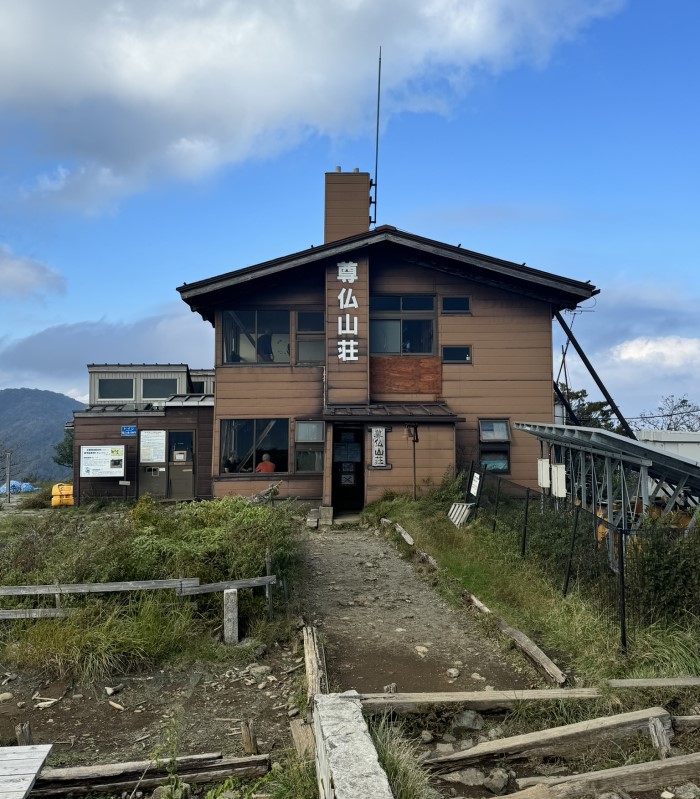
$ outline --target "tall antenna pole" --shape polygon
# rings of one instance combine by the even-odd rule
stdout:
[[[378,72],[377,105],[376,118],[375,160],[375,165],[373,186],[374,190],[374,218],[371,220],[372,224],[376,224],[377,218],[377,188],[378,166],[379,144],[380,107],[381,79],[381,45],[379,49]]]

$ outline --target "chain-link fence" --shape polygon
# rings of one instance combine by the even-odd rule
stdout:
[[[476,470],[470,477],[469,490],[475,487],[474,474],[478,475],[474,495],[467,498],[476,502],[476,514],[506,546],[517,549],[522,557],[535,561],[540,569],[565,596],[574,588],[594,604],[609,622],[619,626],[621,649],[627,650],[628,629],[657,622],[681,621],[700,617],[700,533],[697,528],[689,531],[661,525],[662,520],[651,521],[633,532],[608,523],[604,509],[596,513],[581,507],[521,486],[489,472]]]

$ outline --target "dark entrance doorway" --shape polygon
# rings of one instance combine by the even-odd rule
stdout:
[[[333,431],[332,495],[332,503],[335,513],[346,511],[360,511],[364,505],[364,427],[360,425],[354,425],[334,424]]]

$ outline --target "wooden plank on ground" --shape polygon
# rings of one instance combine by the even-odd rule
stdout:
[[[472,692],[397,693],[391,694],[367,693],[359,695],[365,713],[380,713],[390,710],[401,712],[412,712],[435,705],[454,705],[476,710],[511,709],[521,702],[584,700],[600,698],[600,692],[595,688],[546,689],[476,691]]]
[[[121,592],[139,590],[156,590],[170,588],[180,588],[199,585],[199,578],[179,578],[174,579],[139,581],[74,584],[26,585],[0,586],[0,596],[19,596],[42,595],[100,593]]]
[[[669,687],[673,688],[694,687],[700,687],[700,677],[683,677],[681,678],[616,679],[607,680],[610,687],[617,688],[648,688]]]
[[[14,799],[28,796],[35,782],[36,778],[51,750],[52,745],[32,745],[0,748],[0,799]]]
[[[674,730],[678,732],[683,731],[694,730],[700,728],[700,715],[691,715],[687,716],[672,716],[672,722]]]
[[[555,685],[561,686],[566,683],[567,677],[562,671],[530,638],[520,631],[507,625],[504,621],[494,616],[499,630],[513,641],[518,649],[522,652],[549,681]],[[466,594],[464,598],[483,614],[493,616],[491,610],[472,594]]]
[[[440,773],[457,770],[478,762],[498,758],[514,758],[560,756],[577,752],[602,740],[615,739],[630,736],[642,731],[648,731],[648,725],[652,720],[657,722],[666,736],[671,729],[671,716],[663,707],[654,707],[648,709],[609,716],[482,743],[469,749],[426,760],[422,763],[429,770]]]
[[[52,608],[23,608],[25,609],[4,610],[0,610],[0,619],[26,619],[49,618],[63,618],[70,614],[68,609]]]
[[[313,725],[307,723],[302,719],[294,719],[290,721],[290,728],[293,741],[298,755],[303,758],[309,758],[313,757],[315,750],[315,738]]]
[[[202,585],[190,586],[186,586],[179,590],[177,594],[183,596],[204,594],[208,593],[223,592],[224,590],[250,588],[267,586],[276,584],[276,575],[270,575],[254,578],[242,579]]]
[[[511,799],[578,799],[593,793],[622,788],[626,791],[649,791],[658,790],[668,785],[677,785],[690,780],[697,780],[700,773],[700,752],[655,761],[582,774],[559,777],[537,778],[528,778],[518,781],[519,787],[527,784],[532,786],[509,795]],[[532,785],[534,779],[538,779],[538,785]]]
[[[323,678],[324,672],[323,665],[318,644],[316,629],[310,625],[306,625],[303,629],[304,654],[307,682],[307,695],[309,703],[311,703],[314,695],[322,693]]]

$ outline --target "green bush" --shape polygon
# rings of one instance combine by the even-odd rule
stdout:
[[[128,511],[111,509],[101,513],[85,513],[79,508],[67,508],[57,515],[13,516],[0,539],[0,585],[104,582],[197,577],[202,584],[262,576],[266,571],[266,552],[270,553],[273,571],[280,579],[289,575],[296,561],[298,538],[292,502],[277,506],[252,504],[238,497],[179,506],[163,506],[145,497]],[[69,674],[91,675],[116,667],[122,672],[163,661],[191,645],[220,620],[222,601],[221,593],[198,596],[194,604],[173,602],[173,593],[161,591],[147,594],[114,593],[97,600],[79,595],[64,595],[63,606],[76,612],[68,618],[9,623],[2,633],[8,659],[62,675]],[[249,628],[264,608],[263,600],[252,590],[241,593],[239,615],[242,629]],[[4,597],[3,607],[33,607],[53,604],[53,597]]]

